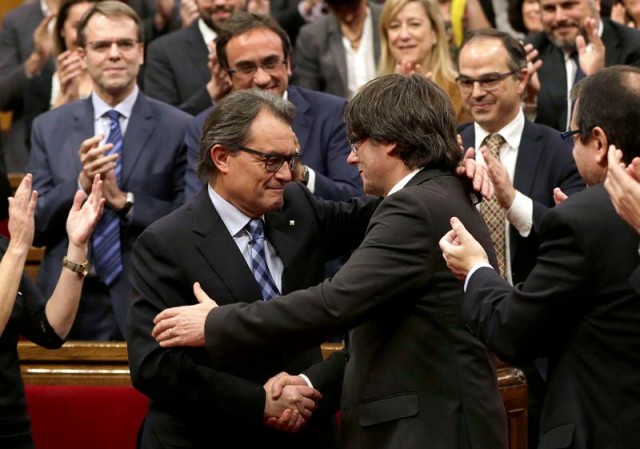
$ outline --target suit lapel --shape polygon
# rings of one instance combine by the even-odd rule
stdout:
[[[525,120],[525,124],[521,140],[515,167],[513,184],[515,189],[527,196],[530,196],[532,190],[541,156],[544,150],[544,142],[540,142],[541,134],[537,127],[530,120]]]
[[[79,173],[82,169],[82,165],[78,153],[80,147],[83,141],[95,135],[94,116],[94,110],[91,101],[91,96],[76,103],[76,106],[73,112],[72,117],[73,122],[70,128],[70,134],[68,151],[71,153],[65,162],[74,164],[73,173]]]
[[[185,51],[188,58],[192,62],[192,66],[199,78],[202,84],[206,84],[209,80],[210,75],[207,66],[207,56],[209,52],[198,27],[198,21],[196,20],[188,29],[186,36],[186,45],[179,51]]]
[[[123,141],[122,164],[122,185],[126,186],[130,177],[135,169],[137,161],[145,149],[149,151],[155,150],[147,147],[147,143],[155,126],[153,118],[153,112],[147,99],[140,91],[138,97],[133,107],[132,112]]]
[[[288,95],[288,100],[296,106],[296,112],[292,124],[292,128],[295,133],[300,145],[300,150],[301,154],[304,154],[304,150],[307,146],[310,131],[313,125],[313,118],[310,114],[310,106],[308,103],[296,88],[292,86],[287,89]]]
[[[214,207],[205,188],[198,195],[192,205],[194,211],[193,232],[197,234],[196,247],[201,254],[211,267],[221,283],[223,283],[236,301],[248,302],[254,300],[262,300],[261,292],[252,273],[220,216]]]
[[[345,92],[347,91],[348,82],[347,75],[346,58],[342,41],[342,35],[340,31],[339,23],[334,15],[330,13],[328,27],[329,34],[328,38],[329,44],[329,49],[332,55],[332,59],[335,61],[336,67],[342,86],[342,91]]]
[[[605,66],[608,67],[613,65],[620,64],[620,56],[622,49],[622,44],[615,30],[607,20],[603,20],[603,28],[602,41],[606,48],[605,57]]]

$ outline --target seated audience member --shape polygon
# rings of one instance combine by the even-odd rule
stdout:
[[[509,21],[512,27],[515,31],[520,33],[524,36],[543,31],[541,19],[540,5],[538,0],[509,0],[508,10],[509,16]]]
[[[34,178],[34,187],[41,196],[36,212],[36,245],[47,247],[38,274],[38,284],[45,295],[51,294],[60,271],[59,263],[67,243],[63,218],[79,185],[88,192],[94,174],[100,174],[104,181],[102,186],[106,204],[105,211],[93,237],[90,257],[93,267],[83,287],[83,297],[71,338],[88,340],[122,340],[129,306],[128,257],[134,241],[146,226],[179,206],[184,200],[184,173],[187,159],[182,137],[190,117],[178,109],[147,97],[138,90],[136,79],[143,56],[143,26],[135,12],[123,2],[103,1],[94,5],[83,17],[78,26],[78,43],[86,68],[92,79],[94,90],[89,98],[73,102],[40,115],[34,122],[31,140],[32,146],[29,166]]]
[[[86,200],[83,192],[76,192],[66,220],[66,230],[68,241],[64,258],[57,261],[63,267],[52,295],[47,301],[23,272],[26,260],[34,235],[34,212],[38,198],[37,192],[31,190],[32,177],[28,173],[21,182],[14,196],[9,199],[9,220],[10,240],[0,237],[0,353],[0,447],[15,449],[34,449],[17,351],[17,343],[21,336],[49,349],[60,348],[67,336],[74,320],[80,299],[82,286],[88,269],[87,255],[90,236],[103,211],[102,184],[98,175],[94,177],[91,192]]]
[[[53,36],[56,58],[56,71],[52,74],[44,74],[30,79],[24,94],[25,98],[26,138],[29,139],[32,123],[36,116],[47,111],[90,95],[93,89],[93,82],[85,67],[77,42],[77,25],[85,12],[95,3],[101,0],[62,0],[60,8],[54,25]]]
[[[331,13],[301,28],[296,45],[292,84],[350,99],[361,86],[376,76],[376,66],[379,60],[380,50],[380,41],[379,22],[381,5],[365,0],[326,0]]]
[[[155,316],[166,308],[196,304],[205,291],[223,303],[262,301],[277,295],[313,285],[323,279],[325,262],[353,249],[361,239],[377,201],[361,199],[338,204],[316,200],[299,182],[289,182],[296,177],[296,166],[300,158],[297,141],[290,125],[295,109],[291,103],[266,91],[255,89],[244,89],[229,94],[215,106],[204,125],[198,171],[207,177],[207,185],[193,201],[151,225],[138,239],[132,253],[132,282],[134,294],[128,333],[129,362],[134,386],[150,398],[150,407],[142,432],[142,449],[159,448],[168,440],[190,448],[224,447],[307,448],[329,449],[338,447],[334,413],[340,398],[340,389],[324,392],[320,408],[299,434],[287,434],[265,427],[266,423],[297,403],[305,419],[319,397],[310,389],[286,392],[278,401],[270,395],[270,378],[284,371],[299,372],[322,360],[319,346],[303,351],[286,351],[255,357],[249,360],[232,359],[213,363],[203,348],[163,349],[151,335]]]
[[[456,120],[458,124],[472,120],[471,115],[463,108],[460,92],[455,81],[456,73],[451,57],[444,28],[437,5],[432,0],[386,0],[380,17],[381,37],[381,47],[382,51],[378,73],[382,75],[393,73],[402,73],[406,74],[417,73],[429,77],[441,86],[447,93],[451,99],[456,113]]]
[[[29,79],[42,73],[51,74],[55,68],[52,57],[53,45],[50,30],[53,24],[53,19],[58,10],[60,0],[44,0],[40,1],[27,2],[4,15],[0,28],[0,111],[12,111],[12,119],[8,134],[0,133],[0,138],[4,139],[4,157],[0,164],[0,169],[6,168],[6,172],[24,172],[29,156],[25,141],[24,102],[24,91]]]
[[[447,95],[438,85],[420,75],[390,74],[368,82],[349,103],[345,116],[353,150],[347,162],[357,166],[363,177],[365,192],[382,198],[369,223],[364,239],[337,274],[319,285],[265,301],[237,301],[205,287],[199,304],[180,308],[174,298],[184,298],[192,281],[212,282],[204,275],[188,270],[159,269],[162,274],[149,277],[144,283],[146,290],[167,291],[156,284],[159,277],[174,285],[178,283],[166,275],[174,270],[185,284],[162,304],[173,308],[161,312],[155,319],[153,334],[164,350],[189,351],[178,346],[205,346],[215,364],[233,360],[250,366],[253,355],[274,357],[275,350],[297,350],[318,344],[338,332],[350,329],[348,353],[303,371],[310,384],[323,394],[342,390],[341,415],[345,448],[367,448],[498,449],[507,447],[506,420],[491,355],[477,339],[467,331],[460,319],[463,287],[447,269],[436,241],[449,228],[449,217],[460,213],[482,238],[484,246],[491,250],[490,236],[463,183],[454,175],[462,156],[456,138],[454,113]],[[150,234],[144,241],[147,249],[165,247],[165,242],[182,240],[173,232],[165,239]],[[203,145],[203,156],[222,161],[221,150]],[[140,266],[158,259],[171,263],[172,258],[141,253]],[[307,385],[301,376],[286,376],[283,383]],[[192,220],[183,217],[179,223],[193,235]],[[287,144],[285,154],[291,156],[296,145]],[[219,308],[206,294],[224,303]],[[292,213],[285,200],[283,213]],[[137,307],[150,313],[152,309],[141,304]],[[260,211],[250,211],[250,217],[259,216]],[[259,135],[257,142],[270,141]],[[178,247],[169,254],[180,254]],[[320,202],[328,209],[332,203]]]
[[[539,448],[565,447],[578,449],[635,447],[640,439],[640,406],[640,387],[637,370],[640,365],[640,297],[628,282],[639,264],[638,233],[618,216],[603,184],[607,176],[609,147],[622,148],[622,162],[627,163],[640,155],[640,141],[636,130],[640,108],[640,69],[628,66],[613,66],[583,79],[573,88],[571,98],[576,101],[569,133],[575,138],[573,154],[579,171],[589,188],[570,197],[546,213],[540,227],[540,253],[535,266],[525,282],[515,287],[509,285],[489,264],[484,250],[466,229],[466,219],[451,218],[452,228],[439,242],[445,259],[452,272],[465,281],[466,290],[462,311],[468,329],[504,360],[510,360],[546,356],[548,360],[546,393],[543,401]]]
[[[620,0],[612,6],[611,15],[611,20],[620,24],[628,26],[632,28],[640,28],[640,3],[636,0]]]
[[[362,186],[357,170],[345,164],[350,151],[343,118],[346,101],[341,98],[291,85],[288,79],[291,69],[291,45],[286,33],[272,18],[238,11],[228,20],[216,43],[216,50],[221,67],[228,73],[234,91],[252,88],[270,91],[279,97],[285,97],[297,107],[292,127],[298,139],[302,160],[296,167],[297,174],[312,193],[325,199],[342,200],[362,194]],[[201,129],[211,108],[194,118],[184,135],[188,151],[187,158],[186,199],[191,198],[197,194],[205,183],[197,177],[196,170],[200,151]]]
[[[527,40],[537,52],[542,65],[537,72],[539,83],[536,102],[537,108],[535,121],[552,127],[561,131],[567,130],[571,117],[571,103],[569,93],[574,83],[583,77],[591,75],[606,67],[619,64],[640,65],[640,31],[616,23],[605,17],[601,17],[599,11],[599,0],[565,1],[567,0],[540,0],[541,18],[544,31],[530,36]]]
[[[213,52],[214,42],[224,22],[244,3],[240,0],[195,0],[200,18],[188,27],[158,39],[149,45],[146,56],[144,76],[144,90],[147,95],[179,108],[195,116],[208,108],[224,94],[228,93],[228,86],[222,93],[217,90],[221,87],[215,77],[214,66],[218,63],[210,60],[210,53]]]

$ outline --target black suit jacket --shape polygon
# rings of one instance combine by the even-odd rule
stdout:
[[[561,131],[566,130],[567,116],[567,99],[569,95],[567,91],[566,70],[563,52],[541,32],[531,37],[527,41],[533,44],[538,51],[543,64],[538,73],[542,89],[538,93],[536,122],[545,124]],[[605,59],[605,67],[621,64],[640,66],[640,31],[616,23],[602,17],[603,29],[602,40],[606,48]]]
[[[262,301],[259,287],[237,246],[209,198],[207,190],[203,189],[196,199],[150,226],[137,241],[132,254],[132,281],[135,298],[130,317],[128,347],[133,385],[150,398],[150,407],[142,438],[144,448],[172,447],[195,448],[221,447],[226,448],[336,448],[334,412],[339,399],[326,395],[322,403],[326,414],[321,411],[299,435],[292,435],[270,430],[262,426],[265,397],[263,385],[270,377],[284,370],[295,374],[322,360],[319,347],[296,352],[275,351],[248,359],[212,363],[203,348],[161,349],[151,334],[154,316],[165,308],[196,303],[191,287],[195,281],[200,282],[205,292],[221,304]],[[313,285],[322,280],[324,263],[356,246],[362,238],[369,219],[377,202],[362,198],[352,203],[334,203],[317,201],[300,183],[291,183],[286,189],[284,210],[265,215],[265,235],[284,263],[282,290],[286,293]]]
[[[542,217],[548,209],[554,206],[553,191],[554,187],[560,187],[566,194],[570,195],[584,189],[585,185],[577,170],[570,147],[565,144],[558,131],[526,120],[517,157],[513,183],[515,189],[533,200],[532,230],[527,238],[522,237],[514,226],[509,226],[509,237],[512,281],[514,285],[525,280],[533,267],[538,253],[540,224]],[[473,123],[460,127],[464,148],[475,147],[475,133]]]
[[[212,105],[212,101],[206,89],[206,85],[212,76],[207,64],[208,50],[198,27],[198,19],[190,26],[154,40],[148,47],[145,65],[144,78],[144,92],[150,96],[175,106],[191,114],[196,115]]]
[[[461,320],[462,285],[447,268],[437,242],[450,229],[449,218],[456,215],[479,238],[485,248],[491,250],[490,235],[459,179],[442,171],[425,169],[417,174],[403,189],[385,198],[372,217],[363,242],[335,277],[315,287],[269,301],[223,306],[209,313],[206,324],[206,343],[213,358],[221,363],[243,354],[268,351],[279,347],[302,348],[317,344],[336,332],[354,328],[349,334],[349,356],[345,366],[332,360],[306,371],[315,387],[323,392],[344,374],[342,405],[342,427],[346,448],[430,448],[434,449],[481,448],[506,448],[506,423],[491,357],[482,344],[466,330]]]
[[[636,447],[640,438],[640,383],[637,372],[640,361],[640,297],[630,286],[628,279],[640,262],[637,233],[618,216],[603,186],[598,185],[576,194],[547,213],[543,220],[540,234],[541,244],[539,260],[525,283],[513,288],[503,281],[494,270],[482,268],[473,274],[469,281],[463,309],[464,315],[474,333],[501,357],[507,359],[548,356],[548,385],[543,407],[539,448],[623,448]]]

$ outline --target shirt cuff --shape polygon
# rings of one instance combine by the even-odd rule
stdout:
[[[88,194],[84,189],[80,181],[79,177],[78,176],[77,182],[78,190],[82,191],[84,195],[84,199],[85,201],[88,197]]]
[[[516,195],[512,204],[506,214],[506,217],[510,224],[515,227],[519,234],[524,238],[528,237],[531,231],[533,219],[533,203],[531,199],[520,192],[516,190]]]
[[[486,267],[493,269],[493,268],[490,264],[482,262],[475,265],[470,269],[466,277],[464,285],[464,290],[466,293],[467,289],[468,283],[471,277],[477,270],[481,268]]]
[[[309,378],[304,374],[298,374],[298,376],[302,378],[306,383],[309,387],[313,388],[313,385]]]
[[[315,171],[309,167],[307,165],[308,173],[309,177],[306,186],[308,190],[312,193],[315,193],[316,175]]]

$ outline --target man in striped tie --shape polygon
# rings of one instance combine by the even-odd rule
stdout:
[[[95,86],[91,97],[48,112],[37,118],[33,125],[31,155],[28,170],[34,174],[34,187],[41,196],[36,213],[36,245],[46,245],[46,251],[38,276],[39,286],[47,296],[51,293],[58,277],[66,239],[62,220],[70,206],[75,190],[79,187],[88,193],[93,176],[99,173],[103,181],[103,195],[106,200],[105,211],[93,234],[89,259],[92,266],[85,282],[77,320],[70,338],[89,340],[117,340],[123,338],[130,301],[130,288],[127,274],[128,256],[134,240],[147,225],[176,208],[183,200],[183,181],[186,158],[181,136],[190,116],[176,109],[148,98],[138,90],[136,80],[143,57],[143,25],[129,5],[108,0],[92,7],[79,24],[78,39],[86,66]]]

